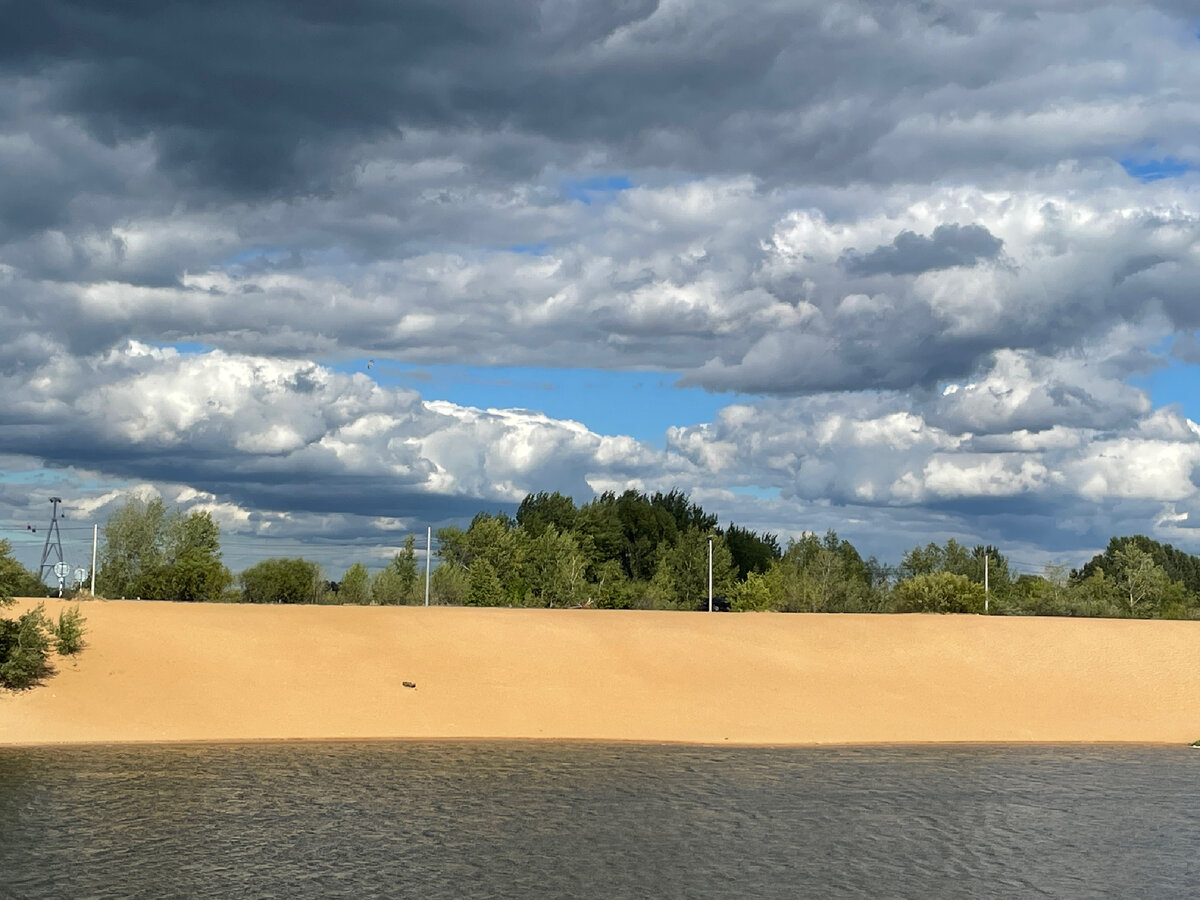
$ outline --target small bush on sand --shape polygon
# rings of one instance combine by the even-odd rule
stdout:
[[[78,604],[60,611],[57,624],[54,629],[55,649],[60,655],[73,655],[79,652],[83,647],[84,643],[83,639],[85,631],[84,624],[86,620],[81,613]]]
[[[51,671],[48,660],[51,626],[45,616],[43,604],[39,604],[36,608],[25,613],[16,620],[0,619],[0,686],[15,690],[26,689],[36,684]]]

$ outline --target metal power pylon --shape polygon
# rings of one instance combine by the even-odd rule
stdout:
[[[49,499],[53,506],[52,517],[50,527],[48,531],[41,559],[40,578],[44,582],[48,571],[54,572],[57,565],[65,563],[58,523],[58,507],[62,500],[58,497],[53,497]],[[51,563],[52,554],[57,558]]]

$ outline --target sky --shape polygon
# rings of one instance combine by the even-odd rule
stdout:
[[[235,570],[270,555],[306,555],[336,574],[356,559],[380,566],[407,532],[467,521],[478,510],[512,510],[528,491],[563,491],[584,502],[601,490],[683,490],[722,520],[788,537],[831,529],[887,562],[927,540],[996,544],[1027,572],[1049,561],[1079,564],[1115,535],[1142,533],[1200,553],[1200,302],[1200,19],[1192,2],[746,0],[434,0],[44,2],[8,10],[0,53],[0,527],[25,563],[38,563],[52,496],[63,497],[69,561],[86,565],[92,527],[133,494],[212,514],[223,527],[226,560]]]

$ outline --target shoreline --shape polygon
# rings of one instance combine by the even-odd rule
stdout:
[[[54,658],[57,673],[29,692],[0,694],[0,747],[142,744],[236,744],[278,742],[558,742],[759,747],[834,747],[944,745],[1188,745],[1200,735],[1200,622],[846,614],[722,614],[631,611],[175,604],[150,601],[79,600],[87,624],[86,647],[78,657]],[[64,601],[49,599],[46,613],[56,616]]]
[[[0,753],[8,749],[29,749],[151,747],[239,747],[259,745],[356,744],[542,744],[599,746],[765,749],[769,750],[802,749],[921,748],[935,747],[956,748],[1020,748],[1029,747],[1074,749],[1088,747],[1111,748],[1161,748],[1170,747],[1200,750],[1189,742],[1133,740],[1084,741],[1055,740],[973,741],[873,741],[851,742],[840,741],[767,743],[728,741],[717,743],[707,741],[599,738],[519,737],[449,737],[374,736],[366,737],[208,738],[189,739],[83,740],[7,742],[0,740]]]

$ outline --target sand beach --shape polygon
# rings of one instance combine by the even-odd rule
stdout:
[[[0,744],[301,739],[436,738],[562,739],[751,744],[922,742],[1188,742],[1200,737],[1200,622],[1135,621],[965,616],[716,614],[633,611],[215,605],[93,600],[80,603],[87,620],[87,648],[76,658],[56,659],[57,673],[33,691],[0,694]],[[61,602],[49,600],[46,611],[56,617]]]

